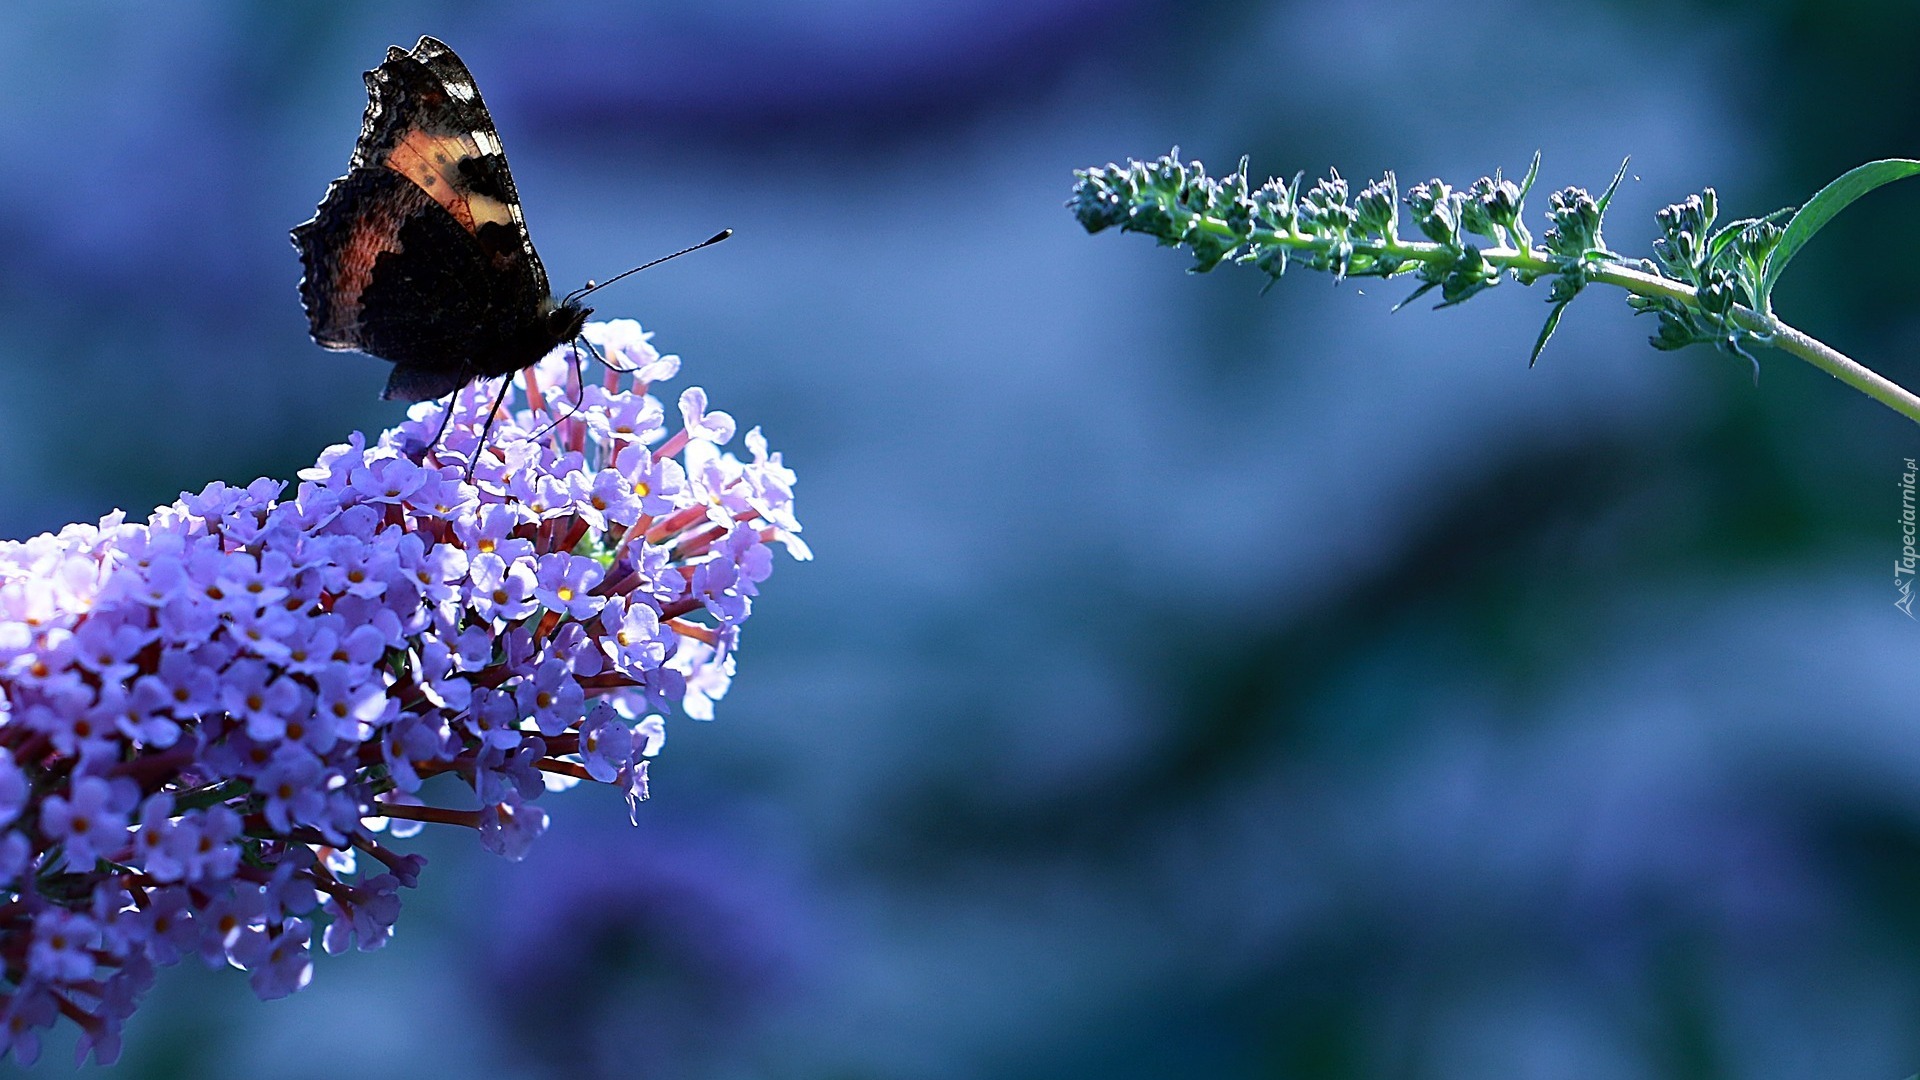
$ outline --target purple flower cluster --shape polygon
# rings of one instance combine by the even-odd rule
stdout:
[[[518,860],[548,824],[538,796],[586,779],[619,786],[637,807],[672,707],[704,720],[729,684],[739,630],[771,565],[771,543],[808,558],[792,509],[792,474],[752,429],[745,461],[726,451],[735,423],[693,387],[680,394],[677,432],[647,387],[678,372],[678,358],[658,355],[635,323],[589,325],[587,335],[632,382],[609,368],[603,385],[568,387],[580,361],[564,347],[527,372],[482,443],[489,388],[469,389],[436,446],[445,409],[427,402],[371,446],[360,435],[323,453],[288,499],[282,483],[213,484],[132,525],[119,516],[0,546],[0,1051],[28,1063],[39,1055],[40,1032],[64,1015],[81,1029],[80,1058],[115,1059],[122,1026],[159,968],[188,956],[245,970],[260,998],[285,996],[309,982],[314,936],[328,952],[381,947],[425,861],[388,845],[434,822],[472,827],[487,850]]]

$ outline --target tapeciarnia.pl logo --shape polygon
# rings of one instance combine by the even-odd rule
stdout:
[[[1916,553],[1916,514],[1915,491],[1916,473],[1920,473],[1914,458],[1905,458],[1900,483],[1902,508],[1899,521],[1902,537],[1901,557],[1895,562],[1895,582],[1898,596],[1894,603],[1896,607],[1911,618],[1915,618],[1913,610],[1913,580],[1920,555]]]

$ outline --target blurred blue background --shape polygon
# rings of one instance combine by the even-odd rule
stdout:
[[[0,535],[18,537],[123,507],[137,513],[214,479],[288,478],[326,444],[401,416],[377,397],[386,365],[308,342],[287,235],[347,162],[364,102],[359,72],[427,32],[460,50],[495,112],[542,256],[562,289],[734,227],[734,241],[601,293],[601,315],[638,317],[742,425],[761,424],[794,468],[815,564],[781,565],[749,627],[739,678],[712,725],[676,719],[638,828],[609,790],[551,797],[554,828],[523,865],[497,862],[467,836],[428,835],[429,869],[384,953],[321,959],[307,992],[260,1005],[236,973],[170,968],[130,1027],[122,1076],[281,1078],[472,1076],[785,1077],[1900,1078],[1920,1067],[1920,627],[1892,608],[1901,458],[1920,452],[1913,425],[1784,355],[1764,354],[1762,380],[1714,352],[1655,353],[1616,292],[1591,290],[1529,372],[1544,292],[1507,286],[1456,310],[1387,312],[1411,286],[1290,276],[1264,297],[1252,271],[1197,276],[1140,237],[1084,236],[1063,207],[1073,169],[1180,147],[1221,172],[1248,152],[1255,174],[1471,178],[1545,152],[1541,189],[1601,185],[1632,154],[1606,233],[1619,251],[1645,253],[1657,208],[1711,183],[1736,215],[1792,204],[1864,159],[1920,155],[1920,11],[1905,2],[1486,3],[1043,0],[285,4],[204,1],[173,4],[18,3],[0,17]],[[1777,297],[1782,315],[1910,386],[1920,384],[1919,265],[1920,190],[1894,187],[1856,206],[1803,255]],[[69,1040],[38,1071],[67,1073]]]

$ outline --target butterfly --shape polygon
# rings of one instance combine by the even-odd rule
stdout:
[[[445,43],[424,35],[410,52],[393,45],[380,65],[364,74],[369,100],[347,173],[329,185],[313,218],[290,231],[304,268],[300,292],[315,343],[332,350],[359,350],[394,364],[382,398],[418,401],[446,396],[478,379],[507,376],[535,363],[562,343],[578,340],[591,310],[581,298],[626,273],[556,299],[529,234],[495,124],[467,67]],[[730,229],[691,249],[703,247],[729,236]]]

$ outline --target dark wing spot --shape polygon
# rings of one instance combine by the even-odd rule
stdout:
[[[465,189],[483,197],[507,204],[515,203],[517,199],[502,156],[490,154],[465,157],[458,162],[460,179]]]

